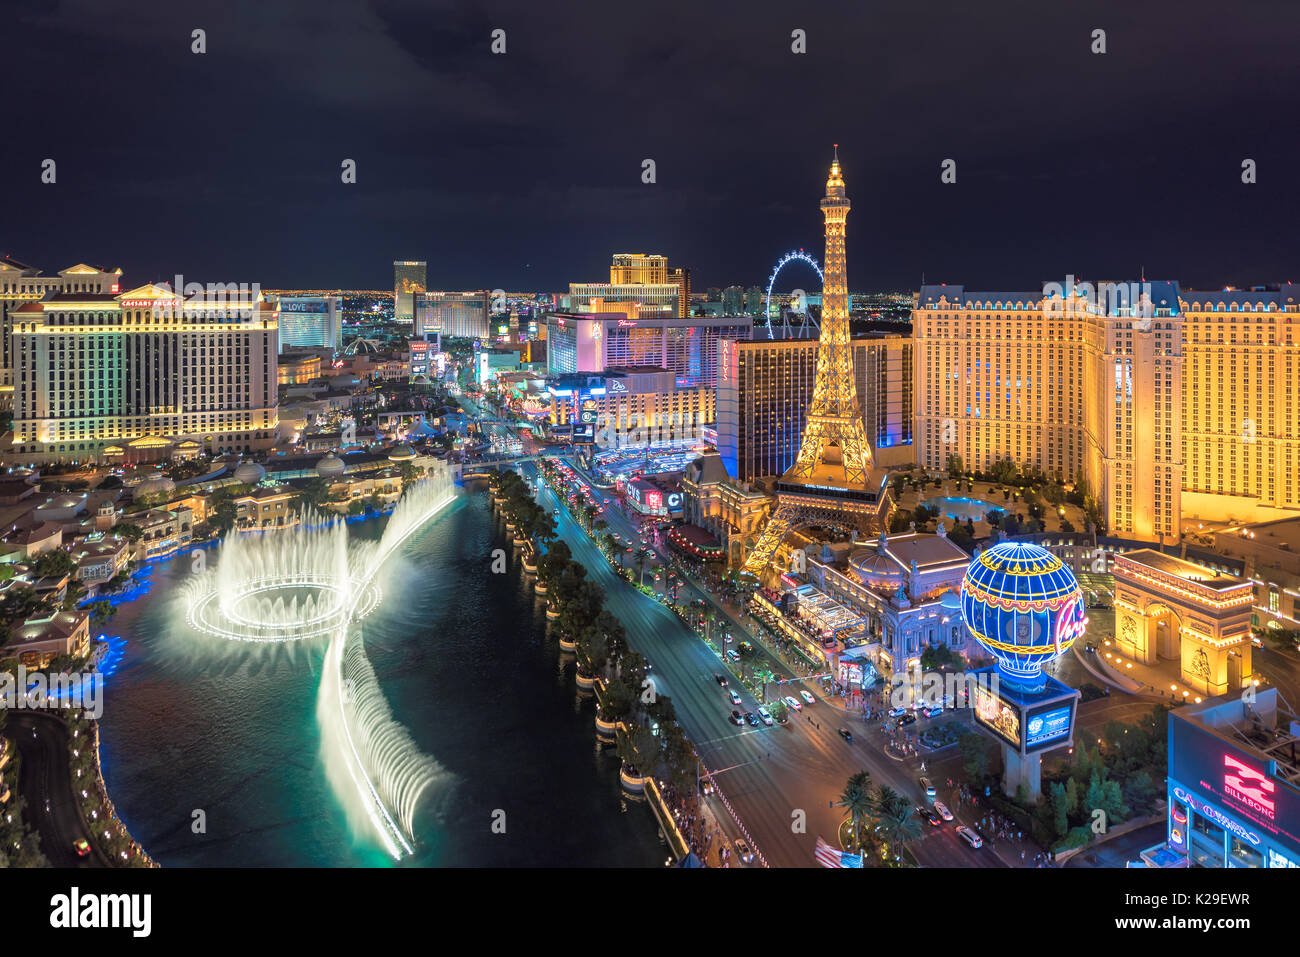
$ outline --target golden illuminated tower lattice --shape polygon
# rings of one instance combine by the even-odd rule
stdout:
[[[756,574],[767,568],[787,532],[799,526],[817,524],[837,526],[849,531],[876,532],[887,504],[886,475],[874,468],[871,447],[866,440],[855,382],[849,327],[845,231],[850,202],[847,197],[836,148],[821,205],[825,222],[824,284],[814,392],[798,458],[778,482],[778,504],[744,568]]]

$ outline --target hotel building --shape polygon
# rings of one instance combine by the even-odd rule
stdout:
[[[220,296],[186,300],[164,285],[148,285],[120,295],[97,293],[57,293],[19,307],[12,315],[15,376],[13,445],[0,451],[0,460],[12,464],[101,461],[146,462],[169,458],[178,448],[252,452],[273,445],[278,421],[277,386],[278,312],[257,293],[231,290]]]
[[[467,292],[427,292],[419,294],[415,301],[415,337],[422,338],[439,335],[445,338],[473,338],[486,339],[490,336],[489,321],[491,311],[490,292],[486,290]]]
[[[595,443],[603,449],[651,443],[687,443],[700,441],[705,425],[713,421],[715,413],[715,390],[704,386],[678,388],[674,372],[654,367],[610,368],[601,376],[578,375],[557,377],[548,388],[551,398],[551,424],[565,426],[573,421],[575,395],[579,394],[595,405]]]
[[[963,286],[922,286],[913,317],[917,461],[925,469],[944,471],[950,455],[960,456],[967,470],[986,470],[1005,457],[1069,482],[1084,479],[1103,509],[1110,535],[1171,545],[1180,540],[1184,515],[1212,521],[1262,521],[1300,508],[1300,361],[1294,328],[1300,287],[1288,285],[1274,290],[1203,292],[1181,290],[1174,282],[1143,282],[1072,286],[1049,298],[1042,292],[967,292]]]
[[[341,318],[341,299],[336,296],[280,296],[278,300],[279,314],[279,347],[281,352],[292,349],[318,347],[338,350],[342,349]]]
[[[680,319],[670,313],[664,318],[629,318],[620,314],[553,313],[547,316],[547,351],[548,371],[554,375],[580,373],[602,373],[611,367],[652,366],[670,370],[681,385],[715,387],[718,375],[718,342],[723,339],[749,339],[753,322],[748,318],[708,318]]]
[[[666,256],[637,254],[614,254],[608,283],[571,283],[567,306],[575,313],[617,313],[628,319],[685,317],[689,303],[690,285],[689,270],[677,269],[668,272]]]
[[[1215,868],[1300,868],[1300,767],[1296,759],[1297,733],[1300,723],[1275,688],[1260,688],[1249,702],[1237,692],[1171,710],[1168,719],[1168,814],[1166,848],[1177,856],[1172,865]]]
[[[394,261],[395,292],[394,313],[395,320],[401,322],[413,322],[415,297],[427,290],[427,263],[423,261]]]
[[[729,475],[742,482],[785,473],[797,457],[815,382],[817,339],[721,339],[718,348],[717,447]],[[900,465],[912,462],[912,341],[899,335],[854,339],[853,359],[857,393],[861,401],[865,433],[882,465]]]
[[[41,271],[7,257],[0,257],[0,406],[11,407],[14,382],[14,368],[12,342],[12,313],[23,304],[40,300],[50,293],[70,293],[115,294],[120,291],[121,269],[108,270],[81,264],[62,270],[55,276],[40,276]]]

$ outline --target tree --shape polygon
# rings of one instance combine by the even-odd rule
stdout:
[[[91,614],[91,621],[95,628],[103,628],[115,614],[116,610],[112,603],[105,599],[100,599],[93,602],[87,607]]]
[[[910,803],[902,799],[900,795],[893,794],[892,799],[887,797],[885,793],[891,791],[886,787],[882,787],[876,801],[880,811],[876,823],[876,831],[896,861],[900,858],[903,849],[921,836],[920,823]]]
[[[365,510],[364,504],[358,499],[355,499],[350,502],[346,513],[350,516],[357,516],[362,514]]]
[[[1053,828],[1057,838],[1064,837],[1069,828],[1068,811],[1068,801],[1066,789],[1063,785],[1057,783],[1052,785],[1051,796],[1053,815]]]
[[[61,549],[56,549],[40,556],[34,564],[33,569],[36,576],[41,577],[59,577],[65,574],[72,574],[76,569],[76,564],[70,555]]]
[[[973,533],[966,525],[958,524],[946,534],[949,540],[967,552],[971,551],[973,543]]]
[[[988,776],[991,766],[993,742],[976,733],[969,732],[962,735],[959,741],[959,747],[963,760],[963,768],[968,777],[977,782],[981,781]]]
[[[835,806],[841,807],[847,810],[846,818],[851,824],[853,846],[855,851],[860,850],[862,833],[874,809],[873,796],[871,792],[871,776],[865,769],[850,776]]]
[[[955,479],[960,478],[965,472],[964,462],[961,456],[954,454],[950,454],[947,458],[947,469],[950,476]]]

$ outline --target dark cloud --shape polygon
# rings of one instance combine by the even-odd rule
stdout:
[[[427,258],[433,284],[561,289],[571,280],[602,278],[611,251],[657,251],[694,268],[697,285],[755,284],[789,248],[821,249],[820,195],[831,142],[840,142],[851,199],[849,280],[855,288],[907,288],[926,277],[1013,288],[1059,276],[1148,273],[1200,284],[1296,278],[1297,132],[1300,12],[1287,0],[1212,3],[863,2],[630,4],[279,0],[184,3],[66,0],[9,19],[4,70],[10,135],[0,165],[7,186],[2,250],[52,270],[77,260],[114,262],[140,278],[177,272],[282,285],[386,286],[392,258]],[[57,186],[38,184],[42,158],[59,161]],[[358,161],[359,184],[340,184],[342,159]],[[958,160],[958,184],[940,184],[939,163]],[[1240,184],[1240,162],[1258,161],[1258,185]],[[207,30],[208,54],[189,53],[193,28]],[[494,28],[507,30],[507,55],[488,52]],[[1107,30],[1107,55],[1089,52],[1092,29]],[[640,184],[642,158],[657,162],[658,184]],[[807,31],[808,54],[790,53],[792,29]]]

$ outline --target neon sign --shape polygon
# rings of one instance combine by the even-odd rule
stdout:
[[[1088,619],[1084,613],[1082,599],[1076,599],[1062,608],[1057,617],[1054,638],[1055,652],[1059,657],[1077,639],[1085,634]]]
[[[1193,810],[1212,820],[1218,825],[1255,845],[1259,845],[1261,841],[1259,835],[1228,817],[1214,807],[1199,800],[1180,787],[1174,787],[1174,793],[1177,798],[1185,803]]]
[[[617,325],[621,328],[634,327],[638,324],[634,321],[628,320],[619,320]]]
[[[1275,817],[1276,807],[1275,802],[1266,796],[1274,794],[1276,787],[1275,783],[1262,773],[1225,753],[1224,758],[1225,774],[1223,779],[1225,794],[1271,820]]]

